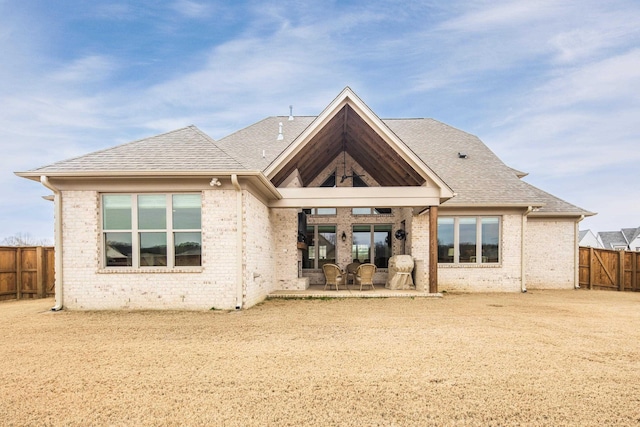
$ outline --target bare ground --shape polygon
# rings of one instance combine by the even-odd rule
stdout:
[[[477,426],[640,426],[640,293],[589,291],[531,291],[526,294],[449,294],[441,299],[272,300],[242,312],[48,312],[53,300],[0,302],[0,424],[12,426],[161,425],[272,426],[424,426],[428,425]]]

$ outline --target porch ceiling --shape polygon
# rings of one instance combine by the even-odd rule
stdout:
[[[272,181],[276,187],[280,186],[285,179],[297,168],[304,183],[310,182],[338,156],[342,154],[344,148],[349,155],[353,158],[382,186],[422,186],[426,180],[415,170],[372,128],[365,121],[349,104],[345,104],[291,161],[276,174]],[[341,175],[343,170],[338,170],[338,179]],[[346,174],[351,176],[351,171],[347,169]]]

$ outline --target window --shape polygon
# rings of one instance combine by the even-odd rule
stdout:
[[[391,256],[391,247],[392,241],[391,237],[392,229],[391,225],[384,224],[382,225],[353,225],[352,258],[353,261],[357,260],[361,263],[373,263],[379,268],[388,268],[388,261]]]
[[[302,261],[302,268],[307,269],[321,269],[323,265],[328,263],[335,264],[337,259],[336,254],[336,226],[332,225],[315,225],[307,227],[306,241],[309,242],[306,250],[303,250]]]
[[[352,208],[352,214],[355,215],[388,215],[392,214],[392,209],[390,208]]]
[[[335,208],[306,208],[308,209],[303,209],[304,212],[309,215],[336,215],[337,213],[337,209]]]
[[[487,263],[499,263],[500,217],[439,217],[438,222],[438,263],[458,263],[462,264]]]
[[[322,187],[336,187],[336,171],[335,171],[319,186]]]
[[[102,196],[102,210],[104,257],[104,267],[166,267],[201,266],[201,194],[157,194],[129,195],[111,194]]]

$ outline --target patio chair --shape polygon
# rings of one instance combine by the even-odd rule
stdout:
[[[355,261],[347,265],[346,270],[347,275],[346,280],[346,282],[347,288],[349,284],[355,283],[356,269],[361,265],[359,261]]]
[[[322,266],[326,281],[324,289],[325,291],[328,286],[330,290],[332,286],[335,286],[337,292],[339,290],[339,286],[344,283],[343,279],[343,273],[337,265],[333,264],[325,264]]]
[[[359,285],[362,292],[362,286],[371,286],[371,289],[374,289],[373,278],[377,268],[374,264],[369,263],[365,263],[360,265],[356,271],[355,281],[356,285]]]

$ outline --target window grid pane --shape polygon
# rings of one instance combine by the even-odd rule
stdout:
[[[392,241],[391,237],[392,229],[392,225],[374,225],[374,242],[375,264],[378,268],[388,268],[388,261],[391,256],[391,247]]]
[[[132,266],[132,233],[128,232],[108,232],[104,234],[105,260],[105,265],[108,267],[123,267]]]
[[[130,230],[132,227],[132,200],[130,195],[104,195],[102,200],[103,202],[103,230]]]
[[[477,237],[476,218],[459,218],[459,262],[461,263],[476,262],[477,259],[476,248]]]
[[[371,225],[354,225],[352,229],[352,260],[362,263],[367,263],[371,262]]]
[[[172,213],[173,219],[173,229],[193,230],[201,228],[201,196],[198,194],[185,194],[183,195],[173,195],[172,201],[173,209]]]
[[[499,218],[491,217],[481,219],[482,229],[481,228],[482,237],[482,263],[497,263],[499,259],[499,237],[500,233],[499,226]]]
[[[166,195],[140,195],[138,198],[138,228],[148,230],[165,230],[167,226],[166,215],[167,217],[166,200]]]
[[[139,233],[140,243],[140,266],[167,266],[167,237],[166,233],[149,232]]]
[[[328,263],[335,264],[336,262],[336,226],[326,226],[318,225],[318,242],[316,255],[317,255],[318,268],[322,268],[323,265]]]
[[[454,218],[438,218],[437,237],[438,235],[438,263],[454,263]]]
[[[178,232],[180,233],[174,233],[175,265],[176,266],[201,266],[201,233],[197,232]]]

